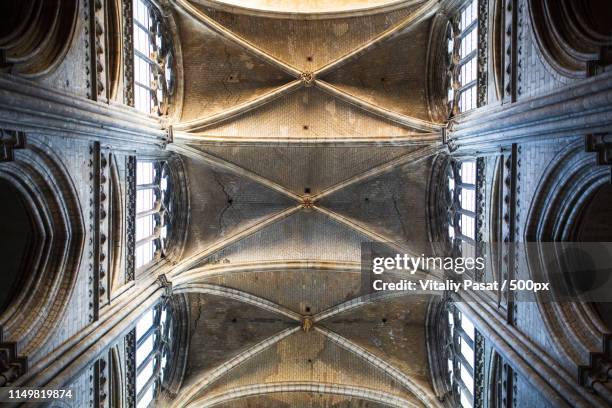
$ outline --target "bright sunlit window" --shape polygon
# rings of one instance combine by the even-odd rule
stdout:
[[[145,313],[138,321],[135,328],[136,336],[136,377],[135,381],[137,398],[136,408],[148,408],[158,394],[166,375],[172,337],[170,315],[166,305],[158,305]]]
[[[449,230],[449,238],[452,240],[458,239],[462,241],[461,247],[465,255],[465,251],[472,252],[476,235],[476,160],[465,160],[460,162],[453,161],[448,169],[447,182],[449,193],[452,203],[448,216]]]
[[[134,70],[134,104],[137,109],[145,113],[162,115],[167,113],[168,105],[168,97],[172,92],[172,63],[173,59],[170,45],[163,28],[163,21],[159,11],[150,0],[134,0],[133,7]]]
[[[135,258],[135,265],[137,269],[149,265],[153,260],[161,258],[165,254],[167,237],[171,218],[170,188],[169,171],[166,163],[151,161],[138,161],[136,168],[136,182],[137,186],[136,199],[136,209],[135,232],[136,239]]]
[[[471,0],[464,6],[459,14],[456,25],[449,27],[448,44],[448,50],[450,57],[453,62],[451,73],[451,79],[448,94],[448,99],[451,110],[456,110],[459,112],[466,112],[477,107],[478,52],[478,4],[477,0]]]
[[[459,406],[465,408],[469,408],[474,407],[475,373],[476,350],[475,345],[477,333],[472,322],[464,315],[451,303],[448,312],[448,329],[449,337],[452,341],[452,347],[449,348],[449,353],[447,357],[448,365],[448,376],[455,402]]]

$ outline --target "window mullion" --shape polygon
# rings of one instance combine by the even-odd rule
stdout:
[[[154,207],[154,208],[137,213],[136,218],[143,218],[152,215],[159,214],[160,212],[160,210],[159,210]]]
[[[463,234],[459,234],[458,238],[462,241],[468,242],[468,243],[476,245],[476,241],[472,238]]]
[[[456,185],[458,187],[466,189],[475,190],[476,186],[475,184],[471,184],[467,183],[457,182]]]
[[[155,90],[150,86],[144,84],[138,81],[135,81],[135,85],[137,85],[137,86],[145,89],[150,92],[155,92]]]
[[[149,379],[147,381],[140,391],[137,396],[137,401],[141,400],[143,396],[151,385],[153,383],[157,380],[158,370],[159,369],[154,369],[153,373]]]
[[[156,328],[157,327],[153,324],[137,342],[136,348],[139,348],[148,338],[151,334],[155,332]]]
[[[147,243],[155,240],[159,238],[159,233],[154,233],[154,234],[144,238],[136,242],[136,247],[138,247]]]
[[[461,94],[473,87],[477,85],[477,79],[473,80],[468,83],[464,85],[463,85],[457,90],[459,94]]]
[[[478,18],[477,18],[471,22],[468,26],[459,33],[459,39],[462,40],[468,35],[475,29],[477,28],[478,22]]]
[[[471,217],[474,218],[476,217],[476,214],[473,212],[465,209],[461,207],[460,207],[456,209],[457,212],[463,215],[466,215]]]
[[[152,183],[148,184],[142,184],[137,186],[137,190],[142,190],[155,189],[153,190],[159,189],[159,185],[156,183]]]
[[[473,367],[474,363],[470,363],[463,355],[462,353],[458,353],[458,355],[456,356],[464,369],[467,369],[471,376],[474,377],[474,369]]]
[[[469,62],[474,58],[476,57],[478,52],[478,48],[477,48],[473,50],[461,59],[457,65],[459,69],[466,65]]]
[[[154,318],[156,328],[160,326],[162,310],[163,309],[160,303],[156,307],[156,312]]]
[[[147,56],[139,50],[135,49],[134,51],[136,56],[142,59],[151,66],[155,66],[156,68],[161,69],[160,65],[157,62],[150,58],[150,56]]]
[[[459,376],[456,375],[454,378],[456,382],[460,389],[465,390],[468,395],[473,406],[474,399],[473,392],[473,390],[470,390],[464,383]]]
[[[137,373],[140,373],[149,362],[160,353],[159,352],[155,347],[153,349],[142,362],[137,368]]]
[[[150,29],[146,27],[139,21],[135,19],[134,22],[134,24],[140,28],[148,34],[151,35],[156,35]]]
[[[475,346],[474,342],[464,330],[460,327],[457,329],[459,332],[459,334],[463,341],[467,341],[466,342],[470,347],[473,351]]]

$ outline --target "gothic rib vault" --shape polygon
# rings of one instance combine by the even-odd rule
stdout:
[[[389,1],[360,14],[329,12],[293,14],[280,11],[245,14],[221,2],[173,0],[173,12],[183,60],[184,96],[178,120],[171,125],[175,142],[168,147],[184,157],[190,192],[190,220],[184,256],[171,276],[175,293],[186,293],[189,305],[189,347],[185,376],[174,406],[300,406],[312,403],[324,406],[439,406],[429,378],[425,333],[428,297],[360,296],[360,244],[367,241],[387,242],[413,253],[427,252],[427,186],[433,157],[439,150],[444,126],[431,118],[426,85],[430,33],[438,1],[413,1],[389,7]]]

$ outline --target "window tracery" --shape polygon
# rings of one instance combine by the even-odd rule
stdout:
[[[459,251],[464,256],[475,256],[475,248],[477,228],[477,207],[476,203],[477,197],[477,161],[473,159],[458,161],[452,160],[447,168],[447,184],[450,204],[448,210],[448,236],[454,249]]]
[[[449,73],[448,100],[449,110],[452,116],[475,109],[479,102],[479,76],[482,66],[479,70],[479,4],[478,0],[470,0],[450,22],[447,31],[448,52],[450,64]]]
[[[149,265],[152,261],[160,259],[166,255],[167,241],[172,224],[171,179],[167,161],[138,161],[136,167],[136,182],[137,186],[136,197],[136,209],[135,232],[136,237],[135,254],[135,268],[139,269]]]
[[[480,334],[477,331],[472,321],[456,307],[454,303],[448,303],[447,320],[447,331],[449,344],[446,351],[447,363],[447,380],[456,406],[466,408],[471,408],[477,405],[477,386],[476,382],[479,377],[477,374],[477,354],[482,353],[482,349],[478,346]]]
[[[173,65],[174,60],[171,41],[162,16],[156,5],[148,0],[135,0],[133,7],[133,40],[134,106],[139,110],[148,114],[167,115],[170,103],[170,98],[173,93],[174,70]]]
[[[148,408],[158,396],[162,388],[162,384],[166,379],[174,335],[172,331],[170,303],[164,302],[157,305],[145,313],[137,322],[135,330],[136,352],[135,358],[136,362],[135,382],[136,392],[136,408]]]

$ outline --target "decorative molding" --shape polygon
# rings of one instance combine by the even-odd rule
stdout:
[[[126,267],[125,274],[126,282],[134,281],[135,277],[135,245],[136,241],[135,237],[136,233],[135,229],[136,211],[136,156],[126,156],[126,218],[125,222],[126,228]]]
[[[13,1],[10,6],[2,10],[9,15],[3,16],[3,36],[0,40],[0,71],[8,72],[29,78],[36,78],[49,74],[59,67],[72,45],[73,39],[78,26],[79,12],[79,0],[71,0],[51,1],[45,0]]]
[[[108,386],[108,408],[121,408],[125,406],[125,387],[123,386],[125,382],[124,359],[124,355],[120,349],[119,343],[114,345],[109,351]]]
[[[433,19],[428,46],[427,55],[426,96],[427,94],[428,109],[431,120],[442,123],[448,119],[450,113],[448,107],[447,95],[449,75],[448,68],[451,63],[447,49],[448,16],[442,10],[437,13]]]
[[[280,393],[306,393],[314,395],[320,395],[327,394],[347,397],[351,401],[370,401],[379,406],[384,406],[392,408],[416,408],[420,406],[411,401],[395,395],[360,386],[351,386],[332,383],[312,382],[295,382],[287,381],[285,382],[272,382],[260,384],[254,384],[237,387],[225,392],[209,395],[205,395],[185,407],[192,408],[207,408],[225,405],[227,403],[251,396],[255,396]],[[439,405],[430,405],[427,407],[435,407]]]
[[[610,11],[608,1],[545,0],[532,0],[527,2],[533,28],[534,39],[545,62],[561,75],[568,78],[583,78],[599,74],[605,71],[605,67],[612,63],[612,41],[609,30]]]
[[[515,273],[516,253],[512,244],[516,241],[515,227],[516,223],[516,202],[517,192],[516,188],[517,180],[517,160],[518,146],[514,144],[509,154],[505,154],[501,156],[503,163],[503,179],[501,188],[503,196],[501,214],[501,236],[503,241],[501,260],[501,276],[503,280],[507,280],[514,279]],[[501,295],[501,304],[506,310],[508,323],[514,323],[514,307],[512,293],[508,288]]]
[[[97,320],[99,311],[98,284],[98,272],[99,264],[97,260],[99,249],[99,227],[98,223],[99,193],[99,159],[100,147],[99,142],[95,142],[90,145],[88,167],[89,168],[88,179],[90,183],[89,188],[89,197],[88,230],[89,237],[87,241],[88,279],[88,321],[91,323]]]
[[[478,0],[478,47],[477,93],[477,106],[481,107],[487,104],[488,92],[487,93],[488,77],[488,54],[489,50],[488,43],[489,13],[489,0]]]
[[[127,408],[136,408],[136,333],[136,329],[134,328],[126,335],[124,340],[125,348],[126,371],[125,378],[125,391]]]
[[[134,96],[134,70],[133,63],[134,59],[133,30],[133,0],[122,0],[123,10],[123,61],[128,62],[124,64],[124,103],[129,106],[133,107],[135,103]]]
[[[454,407],[451,394],[452,390],[448,378],[448,372],[447,353],[451,347],[452,341],[448,334],[448,305],[445,293],[444,297],[440,296],[432,296],[428,305],[426,319],[425,331],[428,363],[430,376],[435,394],[440,401],[444,401],[444,405],[450,407]]]
[[[612,133],[601,133],[599,134],[589,134],[585,136],[585,147],[587,152],[595,152],[597,155],[597,161],[599,165],[603,165],[612,166]],[[612,169],[611,174],[610,182],[612,183]]]
[[[68,340],[58,345],[38,360],[30,365],[27,373],[16,380],[13,385],[20,387],[37,387],[61,388],[68,387],[76,381],[80,376],[106,349],[99,345],[110,345],[118,341],[121,348],[125,347],[124,338],[134,327],[134,323],[146,312],[159,303],[163,291],[150,279],[147,283],[138,287],[132,286],[120,294],[107,309],[102,311],[100,319],[96,324],[86,326]]]
[[[475,205],[476,221],[476,242],[480,243],[484,242],[486,223],[486,171],[485,158],[479,157],[476,161],[476,188],[475,195],[476,201]]]
[[[170,111],[167,116],[162,119],[168,123],[178,123],[182,115],[184,99],[184,88],[185,84],[184,77],[183,55],[182,51],[180,31],[176,21],[174,9],[170,1],[166,1],[161,5],[165,26],[169,41],[172,46],[172,65],[173,71],[170,104]]]
[[[515,87],[516,99],[522,96],[523,71],[526,67],[523,50],[525,37],[525,0],[517,0],[516,8],[517,7],[516,19],[517,17],[516,28],[517,31],[515,48],[516,48],[515,77],[516,82]]]
[[[90,187],[92,195],[91,210],[92,224],[90,228],[91,238],[91,252],[92,258],[90,266],[92,274],[92,320],[98,320],[101,307],[108,303],[110,290],[108,273],[110,268],[109,259],[109,206],[108,199],[110,195],[109,170],[109,154],[101,149],[100,143],[94,142],[91,149],[92,159],[90,163],[91,170],[90,179],[92,183]]]
[[[460,73],[460,67],[458,66],[460,62],[461,35],[460,26],[460,14],[458,11],[453,17],[449,19],[449,25],[447,29],[450,30],[450,36],[447,40],[453,39],[453,47],[447,67],[447,81],[445,81],[450,89],[447,90],[452,90],[453,94],[452,104],[448,104],[448,112],[450,120],[461,113],[459,105],[460,95],[459,91],[460,85],[459,77]]]
[[[453,203],[453,197],[449,194],[447,174],[451,165],[451,156],[444,154],[439,154],[434,160],[431,169],[428,185],[428,204],[427,208],[428,214],[429,239],[433,247],[434,253],[440,256],[446,256],[451,250],[452,243],[449,241],[448,228],[448,212]]]
[[[189,357],[190,329],[191,320],[190,315],[190,306],[188,300],[187,294],[173,296],[168,300],[172,313],[172,327],[173,339],[170,345],[170,355],[169,359],[170,363],[162,381],[163,397],[168,403],[177,396],[181,388],[184,379]]]
[[[88,96],[93,100],[98,100],[105,99],[106,73],[105,74],[106,62],[105,21],[105,9],[102,3],[110,0],[86,0],[84,7],[86,15],[85,33],[87,38],[86,60],[89,64],[88,69],[90,85],[90,93]]]
[[[95,34],[91,33],[95,30],[92,30],[93,25],[91,21],[92,20],[91,15],[92,9],[91,2],[96,0],[83,0],[83,26],[84,26],[82,34],[83,38],[84,62],[84,68],[87,78],[86,84],[87,92],[87,98],[94,100],[96,93],[92,91],[95,89],[95,85],[91,79],[95,79],[95,66],[92,62],[92,51],[95,46]]]
[[[93,393],[91,394],[93,398],[93,408],[109,408],[109,383],[110,385],[109,376],[109,366],[108,361],[109,353],[107,352],[102,355],[98,360],[96,360],[92,366]]]
[[[159,47],[157,41],[153,41],[152,46],[152,56],[156,63],[153,67],[152,72],[154,79],[152,87],[156,91],[161,89],[162,98],[158,101],[158,92],[154,92],[154,101],[158,115],[166,117],[170,114],[174,103],[174,99],[177,77],[173,39],[174,28],[169,26],[166,20],[171,19],[173,14],[169,9],[161,10],[157,7],[151,7],[151,28],[154,35],[161,39]],[[178,95],[181,99],[183,95]],[[169,77],[165,76],[169,73]]]
[[[126,165],[119,166],[119,162],[117,154],[110,152],[108,156],[109,168],[108,209],[108,247],[108,280],[107,278],[109,300],[115,296],[114,290],[120,288],[125,281],[126,261],[125,257],[126,243],[126,228],[127,198],[125,185],[127,186],[125,174],[126,169]],[[125,157],[120,156],[124,161]]]
[[[488,29],[490,32],[489,54],[491,58],[490,70],[488,74],[492,79],[492,83],[494,86],[495,96],[494,100],[497,102],[501,100],[503,96],[503,86],[504,70],[503,66],[504,54],[505,49],[503,44],[505,36],[503,17],[505,13],[503,9],[504,4],[504,0],[490,0],[493,5],[489,10],[492,12]]]
[[[0,162],[10,161],[14,160],[14,149],[21,149],[25,148],[26,144],[26,140],[25,133],[20,131],[8,130],[4,129],[0,129]]]
[[[25,373],[28,368],[28,361],[26,356],[19,356],[16,350],[16,343],[2,343],[0,346],[0,388],[9,385],[17,378]]]
[[[44,86],[12,75],[0,74],[0,104],[3,108],[3,114],[0,118],[0,127],[30,131],[42,132],[50,136],[57,136],[97,141],[103,138],[115,148],[132,151],[140,147],[155,147],[164,148],[168,142],[167,131],[163,130],[159,121],[141,113],[132,108],[113,104],[102,104],[86,98],[60,93]]]
[[[109,198],[111,194],[110,171],[110,155],[108,150],[100,150],[100,171],[98,197],[98,206],[95,207],[98,212],[98,244],[99,248],[98,255],[98,307],[101,308],[108,304],[110,297],[109,274],[111,269],[110,260],[109,238],[110,234],[110,211]]]
[[[123,55],[122,43],[123,39],[122,15],[123,11],[122,0],[105,0],[104,9],[105,33],[105,60],[106,74],[104,78],[106,82],[106,98],[110,101],[114,101],[123,102],[124,96],[118,94],[122,81]]]
[[[163,296],[168,298],[172,296],[173,290],[172,282],[168,280],[166,275],[162,273],[156,279],[157,284],[162,288],[164,289],[164,294]]]
[[[456,303],[458,308],[469,316],[478,331],[486,337],[486,342],[507,361],[512,361],[512,369],[523,378],[528,379],[534,388],[538,389],[540,394],[555,407],[580,407],[602,406],[602,402],[600,398],[578,383],[574,377],[564,369],[548,349],[544,349],[514,326],[508,325],[505,317],[500,314],[496,306],[488,302],[484,302],[470,291],[461,291],[461,301]]]
[[[514,162],[515,160],[513,178],[513,198],[512,203],[514,207],[513,222],[513,242],[523,242],[523,235],[521,229],[521,219],[522,215],[521,210],[521,180],[522,162],[521,158],[523,145],[513,145],[512,154]],[[511,253],[513,258],[509,267],[513,269],[510,279],[516,279],[521,277],[521,265],[519,257],[520,252],[512,248]],[[508,322],[513,325],[518,325],[518,303],[513,302],[508,310]]]
[[[581,219],[582,210],[601,187],[610,181],[608,169],[596,165],[591,154],[584,151],[584,141],[577,139],[560,151],[545,171],[537,188],[526,221],[525,242],[563,242],[574,241],[576,228]],[[541,299],[541,294],[535,294],[535,300],[543,326],[548,335],[555,338],[554,348],[566,371],[579,378],[581,386],[592,387],[589,392],[607,400],[608,404],[612,403],[612,396],[604,389],[597,389],[596,383],[602,380],[600,368],[610,363],[609,354],[610,334],[591,304],[583,302],[546,302]],[[563,286],[565,280],[559,278],[559,272],[566,269],[562,256],[554,256],[557,262],[543,264],[537,250],[532,254],[528,251],[529,268],[532,279],[554,281]]]
[[[612,132],[612,71],[600,75],[542,95],[521,100],[508,106],[490,105],[479,109],[479,115],[459,118],[454,122],[449,135],[449,141],[454,141],[460,150],[499,151],[500,146],[509,146],[513,143],[567,137],[574,137],[579,134]]]
[[[475,357],[474,372],[474,408],[483,408],[486,406],[485,397],[486,393],[485,386],[485,343],[484,338],[477,330],[475,334],[474,353]]]
[[[300,322],[302,318],[300,314],[268,300],[248,293],[240,290],[228,288],[222,286],[204,283],[194,282],[188,282],[177,285],[173,292],[178,294],[185,293],[196,293],[213,295],[237,301],[245,304],[252,305],[264,310],[283,316],[296,322]],[[158,279],[157,284],[167,292],[170,283],[166,280],[168,286],[163,286]]]
[[[25,267],[28,272],[24,278],[22,286],[9,305],[0,316],[0,323],[3,347],[14,347],[20,358],[27,356],[28,363],[35,363],[41,358],[40,351],[57,327],[67,309],[70,298],[76,283],[84,245],[85,233],[84,222],[77,192],[66,168],[50,147],[35,138],[29,138],[27,147],[11,161],[0,163],[0,178],[11,184],[18,192],[32,220],[34,242],[27,258]]]
[[[510,407],[508,408],[516,407],[517,381],[517,375],[513,368],[507,362],[503,362],[501,372],[501,380],[502,384],[501,391],[502,391],[501,400],[504,407]]]
[[[580,376],[580,382],[589,390],[605,398],[609,405],[611,402],[609,387],[612,382],[612,363],[609,356],[605,355],[594,355],[590,366],[581,371]]]
[[[171,154],[166,163],[169,170],[171,181],[171,198],[173,211],[172,212],[172,222],[167,241],[167,248],[165,251],[165,256],[169,262],[174,263],[178,262],[182,257],[186,243],[191,211],[190,208],[189,184],[188,175],[181,155],[175,154]]]
[[[517,101],[517,38],[518,2],[521,0],[504,0],[504,13],[503,17],[504,25],[504,46],[503,65],[504,69],[503,82],[503,95],[502,99],[503,103],[509,103]]]

